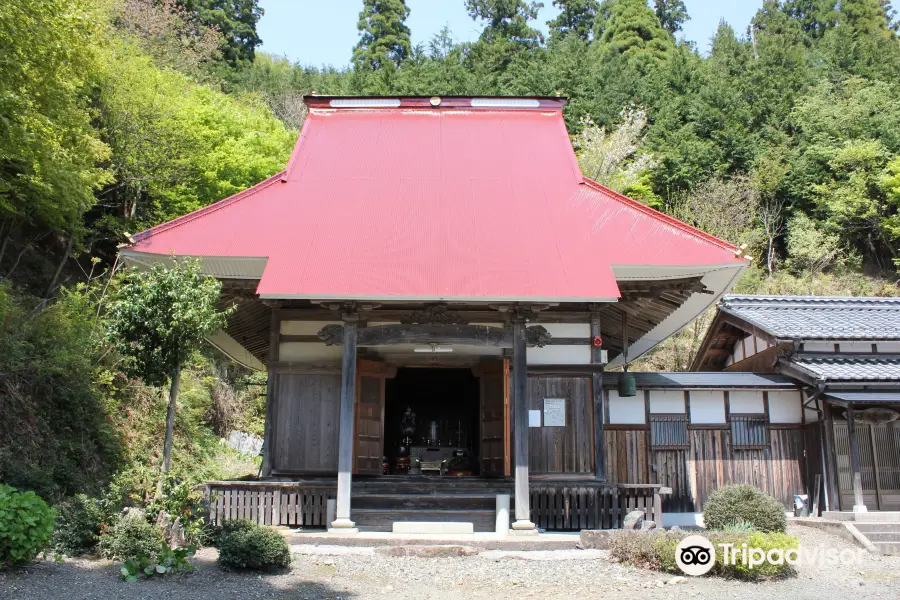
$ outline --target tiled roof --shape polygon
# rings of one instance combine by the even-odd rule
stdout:
[[[722,312],[736,316],[777,338],[802,339],[870,339],[885,340],[900,339],[900,298],[860,297],[774,296],[747,295],[725,295],[719,308]]]
[[[807,373],[817,379],[833,381],[900,381],[900,355],[881,355],[797,354],[783,360],[792,366]]]

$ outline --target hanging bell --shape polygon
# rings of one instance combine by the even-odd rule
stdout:
[[[631,372],[624,371],[618,375],[618,393],[619,397],[632,397],[636,396],[636,381],[634,376]]]

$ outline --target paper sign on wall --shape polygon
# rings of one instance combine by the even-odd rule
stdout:
[[[529,427],[541,427],[541,410],[528,410],[529,422]]]
[[[566,426],[566,417],[565,410],[566,402],[564,398],[546,398],[544,401],[544,410],[543,419],[545,427],[562,427]]]

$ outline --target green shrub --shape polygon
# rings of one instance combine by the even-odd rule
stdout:
[[[716,548],[716,563],[709,575],[733,579],[760,580],[783,576],[791,572],[791,566],[785,561],[780,564],[774,564],[766,560],[762,564],[751,567],[742,563],[740,556],[740,550],[745,543],[748,548],[759,548],[767,555],[770,550],[779,550],[783,553],[798,546],[798,538],[781,533],[734,533],[712,532],[705,535]],[[642,532],[622,531],[616,533],[610,541],[610,552],[613,559],[638,567],[652,569],[675,574],[682,574],[676,563],[676,549],[681,540],[692,534],[685,532],[674,533],[668,532]],[[738,560],[727,564],[725,553],[719,544],[731,544],[739,550]]]
[[[103,515],[97,500],[82,494],[78,494],[59,505],[57,512],[55,528],[52,539],[52,546],[56,552],[71,556],[75,556],[94,550],[99,540]]]
[[[227,536],[238,532],[242,532],[252,530],[258,527],[255,522],[245,519],[234,519],[225,521],[220,525],[212,528],[209,535],[210,541],[213,546],[218,547],[220,540]]]
[[[195,567],[187,560],[195,555],[196,550],[194,546],[172,549],[164,542],[153,555],[142,554],[128,558],[120,569],[121,576],[124,581],[133,582],[142,574],[148,576],[161,575],[169,573],[181,573],[190,572]]]
[[[10,486],[0,484],[0,567],[29,562],[47,548],[53,531],[55,512],[45,501],[33,492],[22,492]]]
[[[165,542],[162,531],[155,525],[148,522],[145,518],[136,515],[121,517],[111,529],[100,537],[99,546],[102,555],[106,557],[121,560],[125,560],[142,555],[152,556]]]
[[[277,531],[259,526],[249,521],[228,521],[225,525],[217,540],[217,545],[219,552],[218,562],[222,567],[238,569],[268,570],[287,567],[290,563],[290,552],[285,540]]]
[[[784,506],[777,500],[750,485],[733,485],[722,487],[712,493],[703,508],[705,526],[712,530],[721,530],[738,523],[749,523],[755,529],[762,532],[785,532],[787,523]]]

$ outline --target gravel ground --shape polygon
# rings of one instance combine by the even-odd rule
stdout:
[[[862,563],[852,567],[800,566],[795,577],[758,584],[704,578],[688,579],[676,584],[670,575],[638,570],[611,562],[603,551],[561,551],[533,553],[490,551],[474,556],[451,558],[396,558],[377,553],[370,548],[348,548],[296,546],[293,567],[280,574],[262,575],[222,572],[215,564],[215,549],[203,549],[195,559],[197,568],[194,573],[127,584],[118,579],[118,566],[107,561],[76,559],[60,563],[46,562],[0,573],[0,599],[19,600],[90,600],[104,598],[163,600],[224,600],[252,598],[303,599],[348,599],[365,598],[397,600],[484,598],[494,600],[534,598],[551,599],[619,597],[657,599],[685,598],[796,599],[849,598],[853,599],[900,598],[900,557],[865,556]],[[801,544],[808,549],[819,546],[841,550],[857,548],[839,538],[812,528],[794,527],[789,532],[801,536]]]

